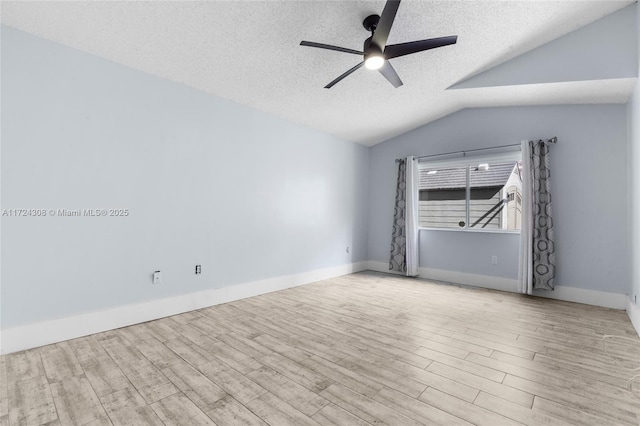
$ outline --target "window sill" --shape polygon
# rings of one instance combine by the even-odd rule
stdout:
[[[519,235],[521,230],[506,230],[484,229],[467,229],[445,228],[435,228],[419,227],[418,230],[421,231],[436,231],[455,232],[478,233],[506,234],[510,234],[511,235],[515,234]]]

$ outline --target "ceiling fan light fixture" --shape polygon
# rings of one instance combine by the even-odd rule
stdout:
[[[368,56],[365,61],[365,67],[368,69],[373,70],[377,70],[381,68],[384,64],[385,58],[381,55],[377,54],[373,54]]]

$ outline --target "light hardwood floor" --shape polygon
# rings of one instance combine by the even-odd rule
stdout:
[[[365,272],[213,307],[9,355],[0,358],[0,425],[9,425],[277,425],[472,425],[639,425],[640,399],[624,387],[636,363],[640,368],[640,341],[623,311],[491,291],[436,284],[425,281]],[[608,333],[636,339],[604,350],[602,337]]]

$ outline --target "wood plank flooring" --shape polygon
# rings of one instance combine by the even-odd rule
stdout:
[[[364,272],[209,308],[0,357],[0,426],[31,425],[370,425],[638,425],[640,421],[640,396],[629,391],[625,383],[640,365],[640,341],[625,313],[615,310],[480,289],[473,289],[369,272]],[[603,335],[619,335],[630,339],[616,339],[604,351]]]

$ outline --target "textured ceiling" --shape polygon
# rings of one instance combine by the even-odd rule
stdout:
[[[93,1],[1,2],[0,19],[4,24],[155,75],[163,77],[354,142],[373,145],[465,107],[573,103],[626,102],[633,84],[633,79],[561,83],[445,91],[448,86],[565,34],[628,5],[633,1],[402,1],[389,38],[389,44],[458,34],[458,44],[391,60],[405,85],[395,90],[379,73],[361,69],[329,90],[322,87],[361,60],[355,55],[298,46],[301,39],[359,49],[369,33],[360,24],[367,15],[382,12],[385,1],[317,1],[97,2]]]

